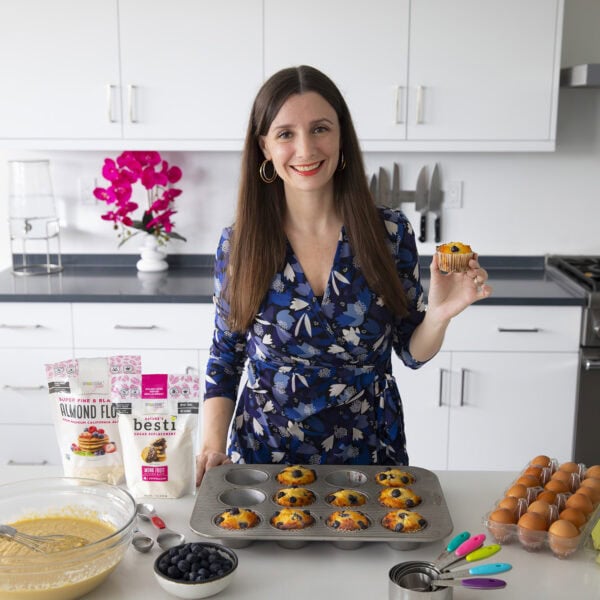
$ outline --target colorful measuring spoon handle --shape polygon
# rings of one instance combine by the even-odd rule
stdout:
[[[477,565],[472,567],[468,569],[469,575],[492,575],[501,573],[506,572],[512,569],[512,565],[508,563],[485,563],[487,564]]]
[[[500,579],[492,578],[469,578],[461,581],[462,586],[467,588],[484,590],[499,589],[506,587],[506,581]]]
[[[465,531],[460,533],[450,540],[444,551],[438,556],[436,560],[438,561],[447,556],[457,548],[470,537],[470,533],[467,531]]]
[[[471,552],[464,557],[467,562],[474,562],[488,558],[493,555],[497,553],[501,550],[501,546],[498,544],[492,544],[483,546]]]
[[[462,557],[467,555],[474,551],[482,546],[486,538],[485,534],[479,534],[468,539],[457,547],[453,554],[457,557]]]

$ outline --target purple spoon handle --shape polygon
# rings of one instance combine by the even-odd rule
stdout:
[[[501,579],[491,578],[468,578],[461,581],[462,586],[473,589],[484,589],[488,590],[495,589],[500,589],[506,587],[506,581]]]

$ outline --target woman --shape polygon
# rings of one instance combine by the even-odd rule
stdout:
[[[207,469],[228,462],[265,463],[305,463],[408,464],[401,400],[390,368],[393,349],[410,368],[418,368],[439,352],[448,322],[470,304],[491,294],[486,273],[474,258],[467,273],[442,275],[433,257],[427,311],[424,307],[413,228],[401,211],[376,207],[367,187],[361,152],[348,109],[338,89],[325,75],[312,67],[283,69],[265,82],[255,99],[246,136],[235,225],[223,232],[216,255],[215,284],[216,319],[213,343],[207,369],[202,448],[197,460],[197,484]],[[237,402],[238,386],[246,358],[248,380]],[[226,455],[226,439],[231,422],[230,444]]]

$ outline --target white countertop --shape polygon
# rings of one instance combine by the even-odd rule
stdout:
[[[300,549],[285,549],[274,542],[256,542],[245,548],[235,550],[239,559],[238,573],[230,586],[215,597],[220,599],[269,600],[284,596],[285,600],[354,599],[365,598],[383,600],[388,599],[388,572],[395,564],[410,560],[434,560],[443,548],[445,542],[439,541],[408,551],[394,550],[384,543],[368,543],[354,550],[339,549],[327,542],[312,542]],[[512,571],[496,576],[508,582],[507,588],[486,593],[458,588],[454,589],[454,599],[474,600],[491,593],[490,600],[565,600],[588,600],[600,598],[600,568],[593,553],[583,550],[566,560],[558,560],[547,550],[530,554],[518,544],[509,544],[487,562],[507,562],[513,565]],[[438,471],[438,475],[454,525],[454,533],[466,530],[473,534],[485,532],[481,521],[515,474],[503,472],[462,472]],[[120,565],[101,586],[86,596],[85,600],[167,600],[173,597],[162,590],[155,581],[152,564],[161,550],[156,546],[147,554],[140,554],[130,547]],[[169,528],[186,534],[186,541],[204,540],[189,529],[189,520],[194,503],[194,496],[189,496],[176,500],[151,500]],[[0,466],[0,481],[4,483],[19,480],[62,475],[62,468],[53,466]],[[152,535],[156,532],[146,523],[140,523],[140,529]],[[494,543],[488,535],[488,543]]]

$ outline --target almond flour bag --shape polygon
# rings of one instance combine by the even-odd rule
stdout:
[[[196,439],[198,430],[199,390],[199,377],[190,375],[145,374],[140,376],[130,375],[119,375],[112,378],[112,399],[117,407],[120,437],[122,441],[126,482],[129,491],[136,497],[177,498],[195,491],[195,467]]]
[[[123,458],[118,428],[118,416],[116,408],[112,403],[110,393],[111,375],[141,373],[141,356],[123,356],[72,359],[45,365],[50,398],[54,404],[54,422],[65,476],[95,479],[117,485],[124,481]]]

